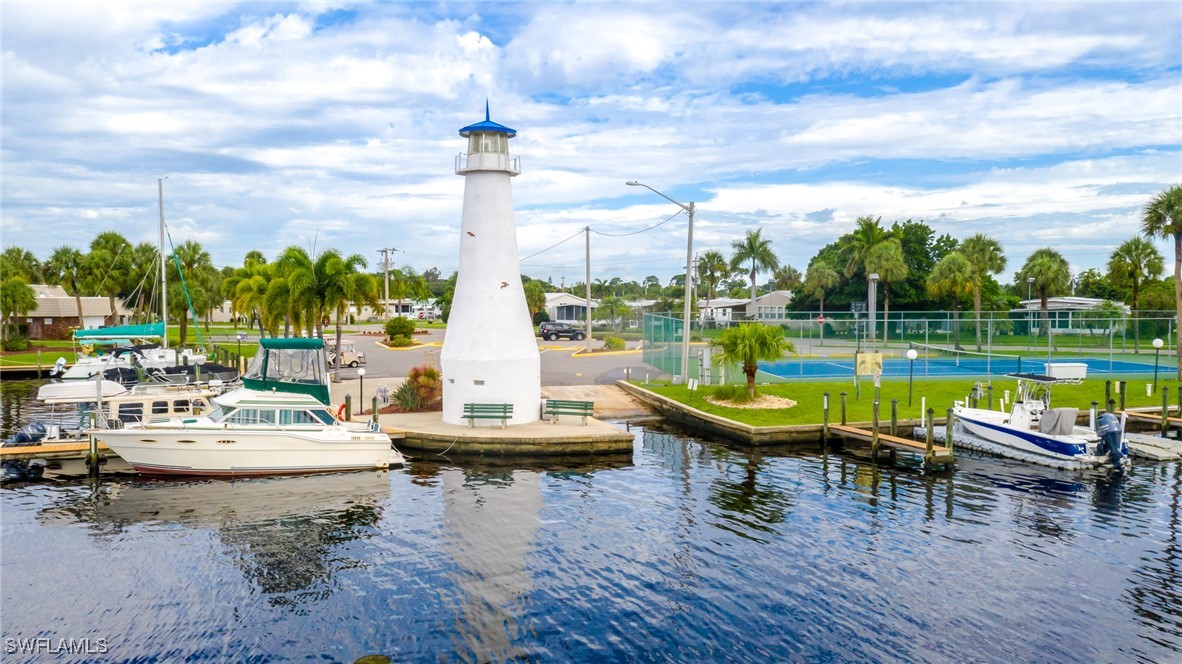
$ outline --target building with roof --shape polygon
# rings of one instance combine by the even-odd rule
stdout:
[[[31,284],[37,304],[36,308],[24,316],[14,319],[26,337],[34,340],[55,339],[70,339],[74,329],[91,329],[111,325],[119,325],[127,323],[132,313],[116,298],[114,312],[109,297],[84,296],[79,298],[70,295],[60,285]],[[79,319],[79,299],[81,303],[82,315]]]

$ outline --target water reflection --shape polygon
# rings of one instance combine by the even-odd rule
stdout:
[[[89,490],[39,512],[37,520],[47,525],[83,524],[96,539],[116,538],[141,525],[163,530],[179,527],[212,531],[245,579],[264,594],[272,605],[297,609],[303,604],[323,599],[336,589],[335,574],[369,564],[350,555],[348,543],[373,536],[391,494],[388,472],[365,472],[237,480],[104,482],[91,485]]]

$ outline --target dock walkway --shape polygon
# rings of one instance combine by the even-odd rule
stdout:
[[[830,432],[844,438],[866,442],[890,449],[913,453],[921,455],[928,464],[950,464],[955,460],[952,448],[933,444],[929,451],[926,443],[881,433],[875,435],[873,431],[846,425],[837,424],[829,426]]]

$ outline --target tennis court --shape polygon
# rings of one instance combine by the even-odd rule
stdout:
[[[919,356],[914,362],[914,377],[978,376],[999,375],[1018,372],[1043,373],[1046,357],[1027,356],[973,356]],[[760,362],[760,372],[781,378],[810,378],[853,377],[855,360],[850,356],[841,357],[802,359],[787,359],[774,362]],[[1107,374],[1151,374],[1155,371],[1152,357],[1146,358],[1148,362],[1132,361],[1125,357],[1119,359],[1103,357],[1054,357],[1052,363],[1080,363],[1088,365],[1088,375]],[[908,376],[912,361],[905,358],[883,358],[882,376]]]

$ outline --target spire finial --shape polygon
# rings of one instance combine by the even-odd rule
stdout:
[[[489,108],[489,102],[486,96],[486,122],[490,121]]]

